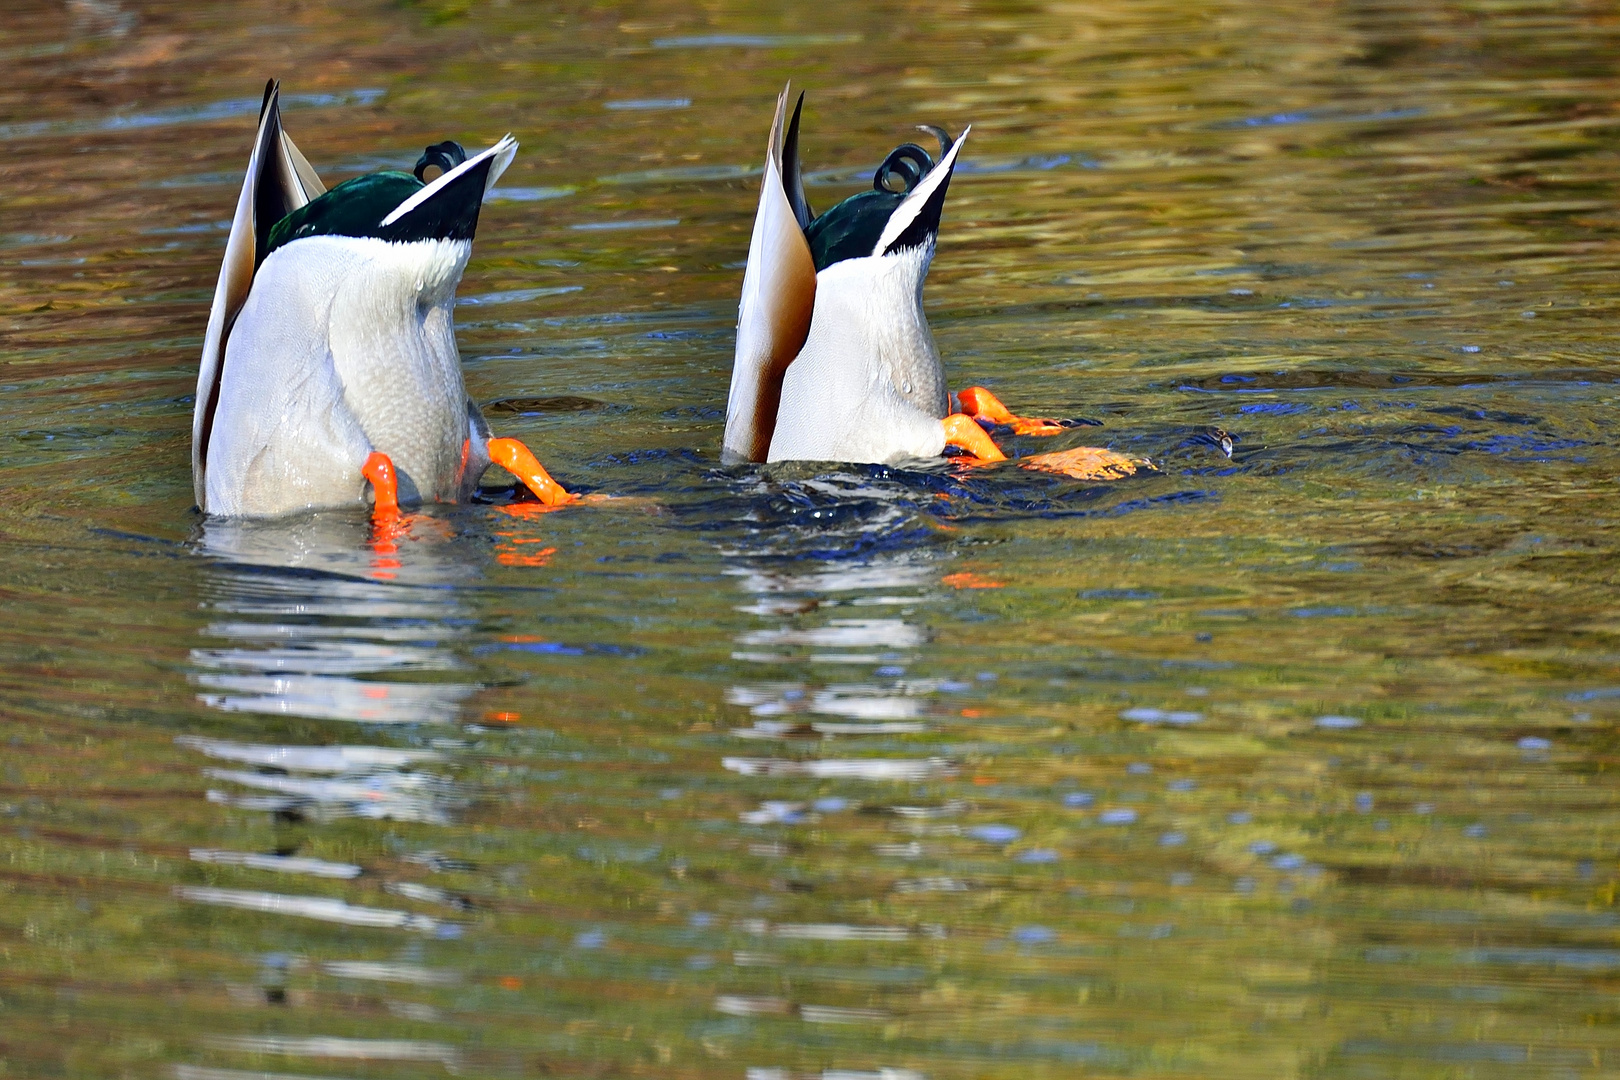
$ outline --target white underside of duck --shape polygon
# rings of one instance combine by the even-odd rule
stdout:
[[[278,515],[310,508],[364,503],[370,488],[360,469],[373,450],[389,455],[398,471],[401,501],[461,499],[488,463],[482,420],[467,400],[453,330],[454,295],[472,247],[467,240],[424,240],[401,243],[372,238],[312,235],[273,251],[259,268],[227,342],[217,408],[206,458],[206,507],[218,515]]]
[[[945,372],[922,307],[922,290],[933,251],[933,242],[922,246],[835,263],[817,274],[813,314],[806,343],[786,371],[767,461],[800,460],[882,463],[941,456],[946,442],[941,421],[949,412]]]
[[[788,121],[789,86],[777,97],[740,299],[737,334],[722,451],[725,462],[807,461],[888,464],[942,457],[948,445],[966,453],[955,460],[963,466],[990,465],[1008,460],[984,427],[1008,427],[1016,436],[1053,436],[1066,426],[1054,420],[1016,416],[985,387],[969,385],[953,396],[922,307],[922,290],[934,252],[949,181],[969,130],[952,140],[942,128],[922,126],[940,141],[939,161],[913,142],[894,148],[873,175],[873,188],[850,196],[818,216],[806,198],[798,152],[802,93]],[[1115,479],[1133,474],[1142,463],[1103,448],[1080,447],[1022,459],[1020,466],[1081,479]]]
[[[518,439],[495,438],[465,392],[453,327],[455,291],[467,264],[482,202],[518,150],[510,135],[472,157],[451,140],[428,146],[411,174],[389,170],[356,178],[328,190],[280,125],[279,84],[272,80],[266,89],[253,148],[227,242],[200,359],[192,438],[193,485],[200,511],[221,517],[270,516],[371,502],[374,520],[391,528],[402,502],[465,500],[493,459],[549,507],[575,501]]]

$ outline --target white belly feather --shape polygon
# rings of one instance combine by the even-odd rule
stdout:
[[[453,331],[454,293],[471,251],[469,240],[433,240],[397,243],[374,239],[314,235],[273,251],[259,268],[226,346],[220,394],[207,455],[207,503],[210,514],[269,515],[362,501],[368,486],[359,471],[373,449],[390,455],[399,473],[401,499],[456,499],[463,489],[463,446],[468,434],[468,408]]]
[[[947,415],[949,398],[942,364],[922,309],[921,294],[933,244],[895,254],[843,260],[817,274],[814,310],[807,342],[785,373],[776,425],[767,461],[804,460],[886,463],[941,456],[945,445],[941,419]]]

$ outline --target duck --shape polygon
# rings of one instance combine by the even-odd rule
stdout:
[[[376,520],[398,516],[401,504],[466,501],[491,463],[503,465],[546,506],[559,506],[574,500],[520,440],[497,438],[465,388],[452,324],[456,290],[469,258],[483,200],[517,152],[510,134],[473,156],[452,140],[428,147],[411,173],[385,170],[327,187],[282,127],[277,80],[266,85],[255,141],[233,218],[205,334],[194,407],[191,458],[196,507],[208,516],[254,518],[369,504]]]
[[[1067,429],[1058,421],[1016,415],[982,385],[952,394],[922,304],[923,287],[932,262],[949,184],[971,127],[953,139],[942,127],[918,125],[939,141],[939,159],[914,142],[893,149],[873,174],[872,186],[816,216],[806,198],[799,156],[802,92],[787,119],[791,82],[777,98],[741,293],[721,458],[729,462],[813,461],[888,464],[943,456],[948,446],[960,449],[963,464],[986,465],[1007,460],[985,427],[1006,428],[1019,435],[1053,435]],[[1114,478],[1135,472],[1138,462],[1099,447],[1021,459],[1020,465],[1089,478]]]

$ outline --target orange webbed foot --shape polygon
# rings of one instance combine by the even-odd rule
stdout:
[[[1042,436],[1060,434],[1065,428],[1060,422],[1051,419],[1022,417],[1012,414],[998,398],[984,387],[974,386],[965,389],[957,395],[963,414],[995,424],[1010,426],[1016,435],[1029,435]]]
[[[402,565],[398,557],[398,543],[409,527],[400,510],[398,502],[398,482],[397,471],[390,457],[380,452],[372,452],[362,466],[362,474],[372,485],[374,497],[372,512],[372,535],[370,543],[375,555],[372,565],[372,577],[385,581],[393,579]]]
[[[944,429],[946,444],[960,448],[972,455],[972,464],[987,464],[1006,460],[1006,456],[974,419],[963,413],[947,415],[941,422]]]
[[[378,522],[395,519],[399,516],[397,471],[390,457],[383,453],[373,451],[362,466],[362,475],[372,484],[374,496],[373,519]]]
[[[519,440],[507,438],[490,439],[487,446],[491,460],[500,465],[519,479],[537,498],[540,502],[548,506],[558,506],[577,501],[577,497],[571,494],[552,478],[529,449]]]
[[[1154,466],[1147,459],[1134,459],[1103,448],[1081,447],[1065,451],[1038,455],[1021,459],[1018,464],[1022,468],[1053,473],[1081,480],[1113,480],[1131,476],[1143,469],[1153,470]]]

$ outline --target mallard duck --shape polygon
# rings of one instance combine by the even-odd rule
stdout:
[[[784,130],[790,85],[778,97],[744,278],[723,445],[724,457],[734,461],[805,460],[880,463],[941,456],[948,445],[960,448],[977,464],[1006,459],[980,423],[1009,426],[1018,434],[1046,435],[1065,430],[1057,421],[1016,416],[983,386],[951,394],[922,305],[922,289],[932,260],[948,185],[969,130],[952,140],[943,129],[924,126],[941,144],[938,162],[919,145],[907,143],[893,150],[875,172],[872,186],[816,216],[805,197],[798,151],[802,93]],[[1086,449],[1087,475],[1128,474],[1135,464],[1111,451]],[[1071,453],[1030,458],[1021,464],[1052,468]],[[1100,474],[1091,466],[1100,460],[1109,466]]]
[[[453,141],[429,147],[411,173],[388,171],[355,178],[328,190],[281,126],[276,81],[267,84],[257,134],[226,247],[201,357],[193,423],[192,462],[196,505],[210,516],[267,516],[364,502],[369,488],[376,515],[396,514],[400,502],[465,500],[492,461],[513,472],[542,502],[555,505],[572,499],[518,440],[496,438],[464,387],[453,327],[455,291],[469,258],[482,200],[515,155],[517,143],[509,136],[471,158]]]

